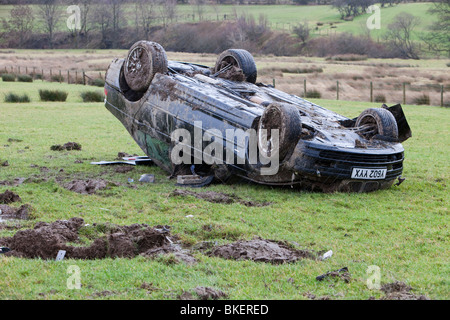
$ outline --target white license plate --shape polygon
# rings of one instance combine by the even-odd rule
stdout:
[[[375,180],[386,179],[387,169],[379,169],[381,168],[375,169],[357,168],[353,168],[352,175],[352,179],[373,180]]]

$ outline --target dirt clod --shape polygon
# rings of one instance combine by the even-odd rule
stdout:
[[[0,181],[0,185],[3,186],[10,186],[15,187],[20,185],[24,183],[27,180],[24,178],[16,178],[12,181],[4,180],[5,181]]]
[[[194,289],[195,293],[203,300],[216,300],[222,298],[226,298],[227,296],[225,293],[220,290],[215,289],[208,287],[203,287],[199,286]]]
[[[409,291],[412,291],[412,287],[408,285],[403,282],[396,281],[396,282],[383,285],[380,289],[387,295],[381,300],[429,300],[429,298],[423,295],[418,296]]]
[[[20,196],[8,190],[7,189],[4,193],[0,194],[0,204],[8,204],[16,202],[21,202],[21,200]]]
[[[260,239],[256,239],[249,241],[241,241],[217,247],[211,251],[210,255],[227,259],[238,260],[251,260],[257,262],[264,262],[276,264],[289,263],[293,263],[300,259],[307,258],[313,259],[314,257],[312,253],[308,251],[295,249],[290,247],[283,243],[270,240]]]
[[[271,203],[267,202],[259,203],[260,202],[248,201],[244,200],[234,195],[229,195],[222,193],[218,192],[210,191],[198,193],[188,190],[175,189],[170,195],[171,197],[182,196],[192,196],[198,199],[204,200],[213,203],[227,204],[238,203],[242,204],[248,207],[261,207],[270,205]]]
[[[51,223],[38,222],[33,229],[20,230],[13,237],[5,238],[0,238],[0,245],[9,247],[12,250],[6,255],[27,258],[55,259],[59,250],[65,250],[67,259],[86,259],[123,258],[131,258],[140,254],[147,255],[148,251],[161,248],[162,251],[171,252],[170,233],[167,229],[152,228],[146,225],[142,225],[136,224],[128,226],[110,226],[107,230],[105,229],[106,234],[95,239],[91,245],[82,247],[69,245],[68,242],[79,242],[79,230],[85,226],[84,220],[80,218],[73,218],[69,220],[59,221]]]
[[[7,161],[5,161],[1,163],[2,168],[3,167],[5,167],[9,166],[9,162]]]
[[[61,151],[68,150],[66,151],[76,150],[80,151],[82,148],[81,144],[80,144],[76,142],[69,142],[62,145],[54,145],[49,148],[53,151]]]

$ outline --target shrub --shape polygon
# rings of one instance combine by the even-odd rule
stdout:
[[[58,75],[52,75],[50,80],[52,81],[50,82],[64,82],[64,77],[61,75],[62,76]]]
[[[375,94],[374,101],[374,102],[381,103],[386,103],[386,99],[385,95],[381,94],[377,94],[376,96]]]
[[[84,102],[102,102],[104,98],[104,96],[102,92],[98,91],[85,91],[87,92],[83,92],[80,94],[83,101]]]
[[[312,90],[307,90],[306,95],[305,97],[308,98],[314,98],[319,99],[321,98],[321,94],[318,90],[314,89]]]
[[[294,68],[296,69],[283,68],[280,70],[284,73],[300,73],[298,74],[305,73],[322,73],[324,69],[315,67],[311,67],[309,68]]]
[[[34,77],[35,79],[40,80],[44,80],[44,76],[41,74],[35,74]]]
[[[11,74],[5,73],[7,74],[2,74],[2,78],[3,82],[15,82],[16,78],[16,75],[15,74]]]
[[[418,105],[430,105],[430,100],[429,95],[425,94],[422,94],[421,96],[414,98],[413,103],[413,104]]]
[[[62,102],[66,101],[68,94],[67,92],[56,90],[39,90],[39,94],[41,101],[60,101]]]
[[[91,84],[94,86],[100,87],[104,87],[105,83],[105,81],[103,79],[97,78],[98,79],[94,79]]]
[[[17,81],[22,82],[33,82],[33,80],[32,76],[28,75],[18,75],[17,80]]]
[[[8,103],[29,103],[30,101],[30,99],[27,94],[20,95],[13,93],[9,93],[5,95],[5,97],[4,101]]]
[[[446,108],[450,108],[450,101],[445,101],[443,106]]]
[[[341,55],[336,55],[329,57],[326,58],[326,60],[339,61],[363,61],[368,59],[367,55],[353,54],[339,54]]]

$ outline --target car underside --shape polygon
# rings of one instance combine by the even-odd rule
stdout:
[[[251,54],[244,50],[230,49],[221,54],[214,68],[189,63],[168,61],[164,49],[158,44],[141,40],[131,48],[127,59],[117,59],[110,64],[107,74],[105,88],[105,105],[122,123],[143,151],[159,166],[174,176],[188,172],[204,176],[214,176],[217,181],[224,182],[233,177],[239,177],[261,184],[298,186],[312,190],[356,192],[366,192],[389,188],[401,175],[403,170],[404,150],[401,143],[412,135],[402,109],[400,105],[366,109],[357,119],[350,119],[296,96],[278,90],[272,86],[256,82],[256,65]],[[174,160],[174,154],[182,158],[182,162]]]

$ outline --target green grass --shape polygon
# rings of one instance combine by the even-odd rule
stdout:
[[[24,227],[32,227],[36,221],[51,221],[79,216],[89,224],[96,222],[123,224],[144,223],[151,225],[170,225],[183,241],[191,243],[210,240],[226,243],[236,238],[250,239],[256,236],[270,239],[294,241],[304,248],[335,251],[333,257],[326,261],[303,260],[294,264],[275,266],[262,263],[229,261],[197,254],[198,264],[190,266],[143,258],[89,261],[67,260],[60,262],[0,257],[0,299],[85,299],[107,290],[115,293],[99,299],[175,299],[181,292],[199,286],[209,286],[225,291],[231,299],[306,299],[302,294],[309,292],[318,296],[328,295],[333,299],[367,299],[371,296],[382,297],[381,292],[368,290],[366,284],[368,266],[377,264],[381,269],[382,283],[404,281],[413,287],[416,294],[424,294],[434,299],[449,299],[449,191],[447,186],[450,176],[448,157],[450,150],[448,140],[450,115],[448,109],[422,106],[405,106],[405,112],[413,131],[413,138],[404,143],[406,156],[404,176],[408,179],[399,187],[368,194],[321,194],[249,184],[215,185],[206,189],[238,195],[243,199],[274,203],[267,207],[249,207],[239,204],[214,204],[193,198],[167,197],[175,188],[175,181],[167,179],[167,174],[156,167],[139,166],[128,174],[116,174],[113,167],[90,166],[90,161],[114,159],[119,151],[143,154],[118,120],[106,110],[102,103],[82,103],[78,92],[86,88],[82,86],[34,82],[29,84],[15,83],[17,91],[37,95],[37,88],[46,85],[71,92],[66,103],[38,102],[36,95],[28,105],[0,103],[0,158],[9,162],[9,167],[0,167],[0,181],[42,174],[51,180],[43,183],[26,183],[9,189],[18,193],[24,202],[32,205],[36,219],[24,223]],[[132,177],[136,182],[143,173],[156,174],[156,184],[137,185],[137,189],[121,186],[89,196],[69,192],[53,180],[56,175],[71,177],[99,177],[124,184]],[[316,103],[350,117],[355,117],[365,108],[379,106],[370,103],[317,100]],[[354,279],[348,284],[342,282],[316,282],[315,276],[347,266]],[[82,290],[66,289],[67,267],[77,265],[81,270]],[[50,152],[50,146],[74,140],[83,146],[82,151]],[[160,289],[149,294],[138,287],[145,281]],[[220,232],[202,230],[202,226],[211,224],[222,227]],[[49,171],[44,174],[30,164],[48,167]],[[0,236],[11,236],[15,232],[2,230]],[[23,142],[7,142],[10,137]],[[83,164],[75,164],[74,160],[82,160]],[[0,93],[7,84],[1,83]],[[184,218],[192,213],[193,219]],[[0,187],[3,193],[7,187]]]

